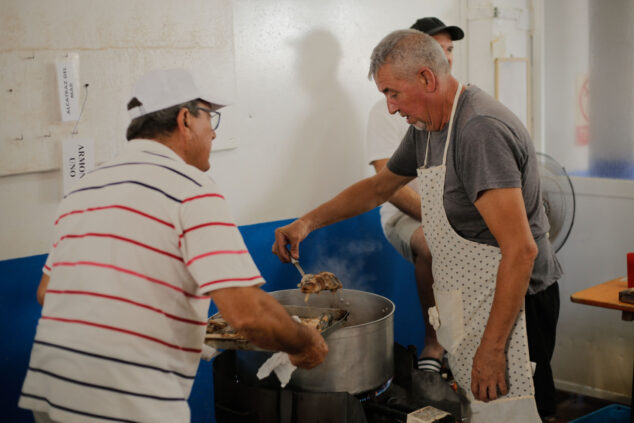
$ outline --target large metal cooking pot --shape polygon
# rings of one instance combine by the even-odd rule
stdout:
[[[292,389],[316,392],[347,392],[354,394],[370,391],[386,383],[393,375],[393,315],[395,307],[394,303],[385,297],[362,291],[343,289],[335,293],[325,292],[310,295],[308,304],[303,303],[305,295],[297,289],[270,292],[282,305],[294,305],[346,309],[349,313],[349,317],[342,327],[328,335],[326,339],[329,349],[325,362],[310,370],[300,369],[295,370],[288,385]],[[270,357],[270,353],[243,350],[237,352],[237,370],[239,378],[248,383],[258,383],[255,374],[263,362]]]

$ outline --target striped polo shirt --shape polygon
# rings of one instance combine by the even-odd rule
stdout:
[[[155,141],[134,140],[128,142],[119,157],[92,171],[61,202],[55,223],[55,239],[43,270],[50,278],[41,317],[38,323],[27,374],[19,402],[20,407],[49,413],[52,419],[64,422],[88,421],[145,422],[186,422],[191,419],[187,402],[200,359],[210,301],[206,293],[221,288],[258,285],[264,282],[247,249],[218,187],[208,175],[187,164],[171,149]]]

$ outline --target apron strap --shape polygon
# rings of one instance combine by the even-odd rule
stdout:
[[[429,156],[429,149],[430,137],[431,131],[427,131],[427,141],[425,155],[425,160],[423,166],[425,168],[429,167],[428,166]]]
[[[458,100],[460,96],[462,88],[462,84],[460,81],[455,95],[451,113],[446,141],[445,149],[443,157],[443,161],[442,164],[445,165],[446,163],[446,159],[449,145],[451,140],[451,136],[453,124],[455,113],[457,106]],[[428,145],[429,143],[429,137],[428,139]]]

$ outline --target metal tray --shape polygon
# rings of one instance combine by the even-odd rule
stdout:
[[[331,333],[339,328],[348,317],[348,311],[341,309],[300,306],[283,306],[291,316],[297,316],[300,318],[316,318],[321,316],[325,313],[330,313],[332,318],[326,327],[320,330],[320,334],[325,338]],[[253,344],[245,338],[238,338],[230,339],[213,337],[213,333],[207,333],[205,336],[205,344],[216,349],[242,350],[271,351],[259,347]],[[210,319],[216,318],[220,317],[220,313],[215,313]]]

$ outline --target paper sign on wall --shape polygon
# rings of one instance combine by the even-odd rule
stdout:
[[[63,59],[56,62],[58,86],[59,98],[62,121],[78,121],[80,112],[79,107],[79,97],[80,93],[79,80],[79,55],[75,53],[69,55]]]
[[[86,174],[94,168],[94,146],[92,140],[77,138],[66,139],[62,144],[63,165],[63,181],[64,195],[67,195]]]

